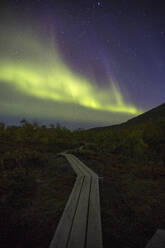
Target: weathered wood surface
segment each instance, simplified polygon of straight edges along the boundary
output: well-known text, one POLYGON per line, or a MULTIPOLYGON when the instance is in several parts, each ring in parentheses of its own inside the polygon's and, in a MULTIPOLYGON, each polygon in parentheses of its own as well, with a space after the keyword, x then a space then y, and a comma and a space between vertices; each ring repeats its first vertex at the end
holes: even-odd
POLYGON ((93 177, 92 180, 91 185, 90 200, 89 209, 88 220, 87 239, 87 246, 85 247, 89 248, 93 247, 98 248, 102 247, 102 234, 101 225, 100 208, 100 204, 99 189, 99 185, 98 178, 93 177))
POLYGON ((165 231, 160 229, 158 229, 155 234, 154 234, 152 238, 149 242, 145 248, 165 248, 165 231))
POLYGON ((88 212, 88 206, 90 190, 90 180, 91 180, 89 176, 86 176, 84 180, 84 181, 80 197, 78 207, 77 205, 76 214, 73 223, 72 230, 69 239, 68 247, 71 248, 84 248, 85 246, 86 235, 86 231, 88 212))
POLYGON ((64 153, 65 154, 61 154, 66 157, 76 174, 77 178, 71 194, 68 201, 60 221, 53 239, 50 245, 50 248, 102 248, 102 237, 101 222, 100 209, 99 188, 98 177, 96 173, 95 173, 77 158, 73 155, 64 153))
POLYGON ((51 242, 50 247, 51 248, 66 248, 71 228, 78 202, 82 186, 84 178, 85 177, 78 177, 76 181, 71 194, 67 203, 64 211, 57 228, 54 236, 51 242))
POLYGON ((74 160, 78 162, 76 163, 86 170, 89 174, 90 175, 94 177, 98 178, 98 175, 84 164, 83 162, 73 155, 71 155, 73 159, 74 157, 74 160))

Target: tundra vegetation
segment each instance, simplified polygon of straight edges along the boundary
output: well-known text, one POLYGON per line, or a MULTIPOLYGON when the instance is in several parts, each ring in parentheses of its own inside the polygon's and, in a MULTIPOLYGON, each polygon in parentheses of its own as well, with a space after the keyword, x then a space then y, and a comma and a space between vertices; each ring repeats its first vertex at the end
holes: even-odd
POLYGON ((102 217, 104 247, 112 246, 116 248, 120 247, 135 248, 144 247, 154 233, 158 228, 165 229, 165 143, 165 119, 160 113, 159 118, 154 118, 142 119, 142 121, 133 121, 121 125, 104 128, 99 128, 88 130, 76 130, 72 131, 59 125, 42 126, 36 123, 31 123, 23 119, 19 126, 6 126, 2 122, 0 125, 0 213, 1 247, 9 247, 14 243, 16 248, 33 247, 43 248, 48 247, 75 180, 75 175, 64 159, 58 155, 62 151, 67 150, 75 154, 90 167, 100 176, 101 213, 102 217))

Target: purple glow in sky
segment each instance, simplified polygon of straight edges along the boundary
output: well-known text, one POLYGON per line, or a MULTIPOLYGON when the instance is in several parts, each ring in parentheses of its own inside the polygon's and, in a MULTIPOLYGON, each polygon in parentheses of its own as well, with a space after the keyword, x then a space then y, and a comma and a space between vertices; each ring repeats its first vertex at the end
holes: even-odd
POLYGON ((0 121, 16 122, 22 118, 37 120, 44 123, 53 122, 69 123, 68 126, 90 127, 101 125, 109 125, 122 122, 140 113, 165 102, 165 26, 164 5, 163 1, 133 1, 129 0, 99 1, 79 1, 44 1, 2 0, 0 4, 0 28, 1 32, 0 43, 0 121), (71 90, 70 96, 68 92, 59 93, 59 88, 67 85, 71 90), (36 80, 38 80, 38 92, 34 92, 36 80), (81 94, 75 92, 76 87, 80 90, 81 94), (67 75, 68 79, 63 78, 62 74, 67 75), (55 80, 53 84, 48 77, 55 80), (26 73, 28 83, 24 79, 26 73), (31 89, 27 90, 27 83, 31 89), (58 85, 58 97, 57 94, 57 83, 58 85), (22 63, 22 67, 17 66, 22 63), (137 111, 133 112, 134 107, 137 111), (45 84, 41 80, 45 80, 45 84))

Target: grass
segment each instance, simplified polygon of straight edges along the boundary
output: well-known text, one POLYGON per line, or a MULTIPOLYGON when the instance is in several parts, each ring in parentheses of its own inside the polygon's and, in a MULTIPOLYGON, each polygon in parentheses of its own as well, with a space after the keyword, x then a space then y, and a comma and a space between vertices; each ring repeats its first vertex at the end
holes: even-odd
POLYGON ((110 155, 102 156, 97 153, 96 154, 86 151, 77 152, 77 156, 88 166, 96 172, 99 176, 103 176, 103 180, 100 180, 101 211, 102 219, 103 238, 104 248, 112 247, 117 248, 144 248, 157 229, 165 229, 165 186, 164 176, 164 171, 162 168, 161 172, 151 168, 152 165, 140 166, 136 164, 126 163, 128 164, 122 164, 120 160, 116 156, 110 155))
POLYGON ((44 248, 48 247, 52 238, 71 191, 75 180, 75 176, 72 170, 68 165, 65 158, 51 154, 47 154, 43 163, 39 166, 27 169, 26 173, 30 172, 30 178, 33 178, 35 183, 33 184, 31 193, 27 195, 22 191, 22 200, 20 197, 20 192, 21 188, 19 188, 19 196, 16 203, 17 194, 14 194, 14 199, 10 200, 11 204, 1 204, 1 220, 0 224, 1 230, 1 238, 0 242, 2 248, 7 248, 13 246, 19 248, 33 247, 38 248, 44 248))

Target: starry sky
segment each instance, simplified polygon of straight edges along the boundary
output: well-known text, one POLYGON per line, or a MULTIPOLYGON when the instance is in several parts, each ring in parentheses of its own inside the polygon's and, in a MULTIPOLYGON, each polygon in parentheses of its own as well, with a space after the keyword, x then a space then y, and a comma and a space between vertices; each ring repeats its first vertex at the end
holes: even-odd
POLYGON ((0 120, 8 124, 14 124, 25 118, 31 121, 37 121, 42 124, 55 123, 60 123, 70 128, 84 128, 109 125, 123 122, 165 102, 165 85, 164 81, 165 75, 165 10, 164 1, 133 0, 90 0, 86 1, 82 0, 73 1, 63 0, 14 0, 1 0, 0 5, 0 120))

